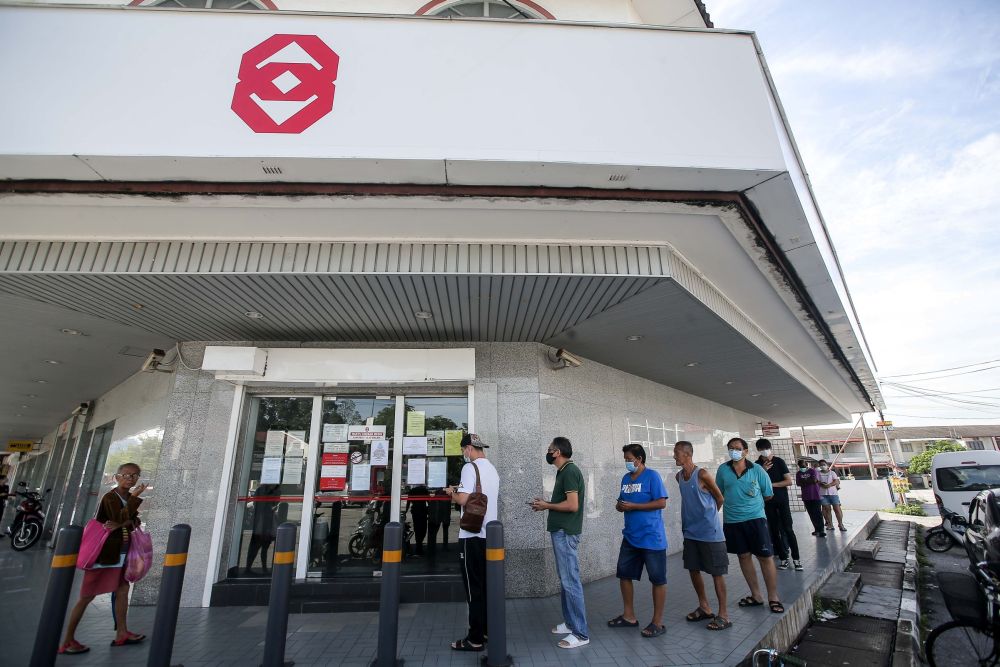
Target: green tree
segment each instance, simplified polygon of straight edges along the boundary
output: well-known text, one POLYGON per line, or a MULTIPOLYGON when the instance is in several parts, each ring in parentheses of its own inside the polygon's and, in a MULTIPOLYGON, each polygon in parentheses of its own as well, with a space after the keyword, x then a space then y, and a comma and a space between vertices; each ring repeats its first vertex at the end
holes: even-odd
POLYGON ((954 441, 948 440, 938 440, 923 452, 911 458, 909 462, 908 472, 912 474, 926 474, 930 473, 931 467, 931 461, 934 455, 943 452, 950 452, 965 451, 966 447, 954 441))

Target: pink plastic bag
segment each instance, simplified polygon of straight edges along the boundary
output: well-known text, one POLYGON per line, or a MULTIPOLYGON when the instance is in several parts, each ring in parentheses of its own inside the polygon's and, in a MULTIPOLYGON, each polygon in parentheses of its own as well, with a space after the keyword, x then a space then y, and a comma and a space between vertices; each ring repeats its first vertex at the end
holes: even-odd
POLYGON ((133 583, 142 579, 148 572, 152 564, 153 548, 150 536, 139 526, 130 535, 130 545, 126 559, 124 578, 129 582, 133 583))
POLYGON ((85 570, 89 569, 95 564, 106 541, 109 533, 104 527, 103 524, 95 519, 90 519, 84 528, 78 555, 76 567, 85 570))

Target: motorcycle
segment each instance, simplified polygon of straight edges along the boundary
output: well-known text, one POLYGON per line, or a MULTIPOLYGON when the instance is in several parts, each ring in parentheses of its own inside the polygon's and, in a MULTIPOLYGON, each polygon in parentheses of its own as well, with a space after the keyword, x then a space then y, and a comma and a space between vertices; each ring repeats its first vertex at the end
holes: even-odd
MULTIPOLYGON (((15 495, 25 499, 18 505, 14 520, 7 529, 6 534, 10 537, 12 549, 16 551, 24 551, 38 542, 42 535, 45 514, 42 510, 42 504, 45 499, 38 491, 15 491, 15 495)), ((26 488, 26 483, 22 481, 17 486, 26 488)), ((51 493, 51 489, 46 489, 45 494, 51 493)))
POLYGON ((924 537, 925 546, 932 551, 940 553, 948 551, 953 545, 964 544, 964 534, 968 524, 966 519, 957 513, 945 510, 942 519, 942 524, 927 531, 924 537))

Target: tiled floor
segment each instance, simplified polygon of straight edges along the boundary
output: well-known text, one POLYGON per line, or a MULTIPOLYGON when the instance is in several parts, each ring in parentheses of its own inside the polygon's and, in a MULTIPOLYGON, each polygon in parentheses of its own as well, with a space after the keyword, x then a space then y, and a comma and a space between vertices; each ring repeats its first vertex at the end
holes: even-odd
MULTIPOLYGON (((718 633, 705 630, 705 623, 686 623, 683 616, 698 604, 678 553, 668 561, 667 634, 652 640, 641 637, 637 629, 610 629, 605 622, 622 611, 617 579, 607 578, 584 586, 592 641, 589 646, 571 651, 559 649, 548 629, 560 622, 559 597, 508 600, 508 650, 517 665, 733 665, 739 663, 781 618, 764 608, 738 609, 734 603, 748 592, 734 557, 727 580, 733 628, 718 633)), ((259 665, 263 647, 266 608, 255 607, 181 609, 172 661, 190 667, 214 665, 259 665)), ((374 657, 377 640, 377 612, 345 614, 291 614, 285 656, 299 667, 310 665, 368 665, 374 657)), ((0 623, 0 665, 20 666, 28 663, 48 570, 49 552, 12 553, 6 543, 0 546, 0 594, 5 622, 0 623)), ((399 653, 408 665, 477 665, 481 654, 456 653, 448 649, 448 642, 464 636, 466 611, 463 604, 414 604, 400 609, 399 653)), ((779 586, 784 603, 795 601, 872 515, 866 512, 849 512, 844 515, 850 532, 833 534, 822 540, 811 537, 808 519, 803 512, 795 515, 805 572, 779 571, 779 586)), ((145 664, 146 645, 111 648, 112 629, 108 596, 93 603, 80 627, 77 638, 93 648, 86 655, 58 657, 57 665, 145 664)), ((650 622, 651 598, 648 585, 642 582, 636 587, 637 609, 642 626, 650 622)), ((138 632, 150 629, 155 608, 139 606, 130 612, 130 627, 138 632)))

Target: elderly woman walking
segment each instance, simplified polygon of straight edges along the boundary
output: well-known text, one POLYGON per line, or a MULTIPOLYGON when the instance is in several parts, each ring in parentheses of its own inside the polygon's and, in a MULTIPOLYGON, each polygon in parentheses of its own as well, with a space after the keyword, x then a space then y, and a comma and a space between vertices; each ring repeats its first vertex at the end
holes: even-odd
POLYGON ((129 596, 129 584, 124 577, 126 557, 131 543, 130 535, 140 524, 138 508, 142 501, 140 497, 146 488, 145 484, 136 484, 141 473, 139 466, 133 463, 120 465, 114 477, 117 486, 104 495, 97 511, 96 520, 102 523, 109 533, 95 565, 85 571, 80 598, 71 611, 64 640, 59 649, 59 654, 78 654, 87 652, 90 648, 75 640, 75 631, 87 607, 96 596, 107 593, 115 593, 115 616, 117 623, 116 637, 110 644, 115 647, 138 643, 145 639, 145 635, 129 632, 127 625, 127 612, 129 596))

